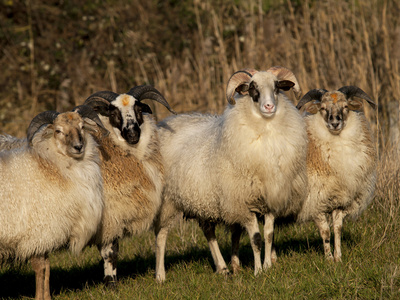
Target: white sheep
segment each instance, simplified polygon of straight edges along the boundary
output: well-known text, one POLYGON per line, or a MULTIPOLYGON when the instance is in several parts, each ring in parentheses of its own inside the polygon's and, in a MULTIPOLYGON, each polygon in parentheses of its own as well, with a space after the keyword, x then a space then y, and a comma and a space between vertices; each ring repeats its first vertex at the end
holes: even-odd
POLYGON ((356 218, 365 210, 372 200, 375 187, 376 177, 377 154, 372 134, 367 121, 362 111, 363 105, 362 100, 352 98, 357 97, 365 100, 375 109, 375 104, 367 94, 359 88, 354 86, 346 86, 334 91, 328 92, 327 90, 319 89, 311 90, 300 100, 297 107, 306 113, 305 117, 309 142, 308 146, 307 165, 308 172, 309 193, 298 216, 300 222, 312 220, 316 223, 323 241, 325 256, 330 260, 341 261, 341 234, 344 217, 356 218), (334 256, 332 256, 330 244, 330 229, 329 220, 332 216, 334 236, 334 256))
POLYGON ((104 125, 110 132, 109 136, 98 138, 101 151, 102 171, 104 182, 105 207, 101 226, 96 238, 96 242, 104 261, 104 280, 107 285, 113 285, 117 279, 117 258, 119 247, 118 239, 128 235, 140 233, 150 228, 161 204, 161 194, 164 181, 164 169, 159 147, 159 143, 156 125, 152 118, 142 113, 151 113, 150 107, 140 101, 149 99, 157 101, 173 112, 166 100, 154 87, 145 85, 132 88, 127 94, 119 94, 108 91, 97 92, 86 99, 85 103, 93 108, 98 114, 104 125))
POLYGON ((8 150, 0 150, 0 260, 14 259, 23 261, 30 258, 36 277, 36 299, 50 299, 49 276, 50 272, 49 253, 67 245, 75 253, 79 253, 98 230, 103 208, 102 183, 99 154, 96 142, 88 131, 97 130, 97 126, 103 127, 95 112, 86 106, 79 106, 72 112, 61 113, 48 111, 35 116, 28 129, 27 140, 9 137, 1 140, 3 145, 8 143, 8 150))
MULTIPOLYGON (((293 104, 281 91, 294 87, 294 91, 299 95, 300 89, 293 73, 284 67, 273 67, 266 71, 245 70, 234 73, 227 84, 227 97, 230 104, 222 115, 184 114, 170 117, 159 123, 161 150, 165 163, 165 177, 167 178, 163 194, 163 204, 156 229, 156 281, 165 281, 164 255, 168 229, 178 212, 183 212, 185 216, 197 218, 208 241, 213 259, 218 273, 227 273, 227 267, 219 249, 215 234, 215 224, 221 222, 228 225, 239 224, 245 228, 249 234, 255 262, 255 275, 261 270, 261 252, 262 242, 257 218, 257 214, 265 215, 266 223, 264 228, 266 248, 264 270, 271 265, 271 252, 274 218, 297 211, 307 193, 306 160, 307 139, 304 120, 293 104)), ((239 263, 236 258, 233 263, 239 263)))

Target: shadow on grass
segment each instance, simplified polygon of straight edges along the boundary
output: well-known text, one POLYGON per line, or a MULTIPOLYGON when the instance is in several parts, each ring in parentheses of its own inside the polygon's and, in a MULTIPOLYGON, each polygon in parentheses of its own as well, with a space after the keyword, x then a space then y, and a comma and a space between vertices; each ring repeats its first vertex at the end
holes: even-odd
MULTIPOLYGON (((101 259, 98 263, 90 264, 89 263, 83 266, 73 266, 67 269, 59 267, 51 267, 50 276, 50 285, 51 293, 54 297, 64 291, 78 291, 95 286, 100 285, 107 289, 103 284, 103 262, 101 259)), ((19 299, 23 297, 29 297, 34 298, 35 294, 35 276, 33 271, 30 267, 30 262, 27 266, 23 264, 19 265, 11 265, 0 272, 0 299, 19 299)), ((122 258, 118 261, 117 272, 119 281, 130 278, 134 279, 138 276, 145 275, 155 270, 155 256, 141 256, 137 255, 132 259, 122 258)), ((181 262, 200 262, 207 258, 210 264, 213 264, 208 248, 191 248, 184 252, 178 254, 166 255, 166 271, 173 267, 181 262)))
MULTIPOLYGON (((78 291, 90 287, 99 285, 103 285, 103 263, 100 259, 98 263, 89 263, 83 266, 73 266, 67 269, 56 267, 51 268, 50 284, 52 296, 58 295, 63 291, 78 291)), ((31 268, 23 265, 16 265, 5 269, 5 271, 0 272, 0 299, 15 299, 23 297, 34 297, 35 289, 35 278, 34 273, 31 268)), ((318 235, 310 237, 290 238, 289 234, 284 234, 285 236, 279 238, 275 244, 277 251, 278 259, 289 255, 293 252, 298 253, 317 252, 323 255, 322 241, 318 235)), ((123 258, 119 259, 117 268, 119 281, 130 278, 134 279, 138 276, 142 276, 154 271, 155 267, 155 259, 154 255, 141 256, 139 255, 131 259, 123 258)), ((215 272, 215 267, 208 247, 193 247, 179 253, 169 251, 165 258, 166 273, 167 272, 181 262, 204 262, 206 260, 215 272)), ((252 250, 248 240, 244 241, 242 240, 239 254, 242 266, 246 268, 254 268, 254 259, 252 250)), ((342 237, 342 246, 353 248, 360 242, 360 237, 344 230, 342 237)), ((230 242, 220 243, 221 252, 226 262, 230 263, 230 242)))

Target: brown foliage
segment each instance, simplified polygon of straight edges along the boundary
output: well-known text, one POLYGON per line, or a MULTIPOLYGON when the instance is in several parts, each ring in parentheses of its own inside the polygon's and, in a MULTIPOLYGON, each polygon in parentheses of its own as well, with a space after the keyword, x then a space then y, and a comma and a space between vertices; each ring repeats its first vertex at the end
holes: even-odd
MULTIPOLYGON (((165 1, 75 1, 31 1, 4 0, 0 4, 0 64, 3 68, 0 74, 0 132, 22 136, 33 116, 39 112, 51 109, 63 111, 82 103, 87 96, 99 90, 110 90, 122 93, 135 85, 151 84, 161 91, 174 109, 179 112, 196 110, 220 113, 226 105, 225 88, 229 76, 236 70, 247 67, 263 70, 275 65, 282 65, 294 71, 304 92, 314 88, 335 89, 345 85, 357 85, 379 103, 379 115, 367 109, 366 113, 370 120, 380 126, 374 128, 382 143, 387 131, 389 103, 400 100, 399 62, 400 58, 400 3, 396 1, 312 1, 276 0, 270 5, 262 1, 205 0, 165 1)), ((155 107, 155 116, 160 119, 170 114, 166 109, 155 107)))

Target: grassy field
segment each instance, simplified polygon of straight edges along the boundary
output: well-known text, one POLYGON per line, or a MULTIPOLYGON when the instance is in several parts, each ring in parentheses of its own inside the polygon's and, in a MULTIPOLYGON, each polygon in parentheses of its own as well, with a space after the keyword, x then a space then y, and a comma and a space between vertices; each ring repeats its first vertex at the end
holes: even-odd
MULTIPOLYGON (((275 65, 281 65, 294 70, 304 93, 313 88, 335 89, 345 85, 358 85, 378 103, 378 112, 366 109, 379 149, 379 173, 374 201, 357 222, 345 222, 342 247, 343 262, 339 264, 328 263, 323 256, 322 242, 313 223, 278 227, 275 237, 279 261, 271 269, 257 277, 253 276, 253 256, 247 234, 242 237, 241 256, 243 269, 238 275, 226 277, 215 274, 211 256, 204 236, 195 221, 182 221, 174 227, 169 236, 166 256, 167 280, 162 286, 154 281, 154 235, 151 231, 122 241, 118 270, 119 285, 111 291, 102 285, 103 269, 97 248, 87 248, 78 258, 64 251, 51 254, 51 286, 53 299, 353 299, 400 299, 400 173, 399 150, 400 50, 400 0, 339 1, 287 0, 228 0, 142 1, 138 0, 78 1, 2 0, 0 5, 0 132, 23 137, 30 121, 36 114, 45 110, 65 111, 83 102, 91 93, 102 90, 125 92, 134 85, 151 84, 161 91, 176 112, 195 111, 221 113, 226 104, 225 85, 230 75, 240 68, 251 67, 263 70, 275 65)), ((3 264, 0 268, 0 299, 17 299, 35 296, 34 274, 29 264, 11 265, 3 264)), ((220 226, 217 231, 223 255, 228 263, 230 257, 230 235, 220 226)), ((154 106, 154 118, 161 119, 169 115, 168 110, 154 106)))

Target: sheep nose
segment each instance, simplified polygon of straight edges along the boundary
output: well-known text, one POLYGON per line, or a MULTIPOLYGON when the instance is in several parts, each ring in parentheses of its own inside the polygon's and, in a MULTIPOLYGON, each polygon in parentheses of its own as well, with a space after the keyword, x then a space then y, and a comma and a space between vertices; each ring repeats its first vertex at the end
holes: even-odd
POLYGON ((273 104, 267 103, 269 104, 265 104, 264 107, 267 111, 270 111, 274 109, 275 105, 273 104))
POLYGON ((79 145, 75 145, 72 147, 78 151, 81 151, 83 147, 83 145, 81 144, 77 144, 79 145))

